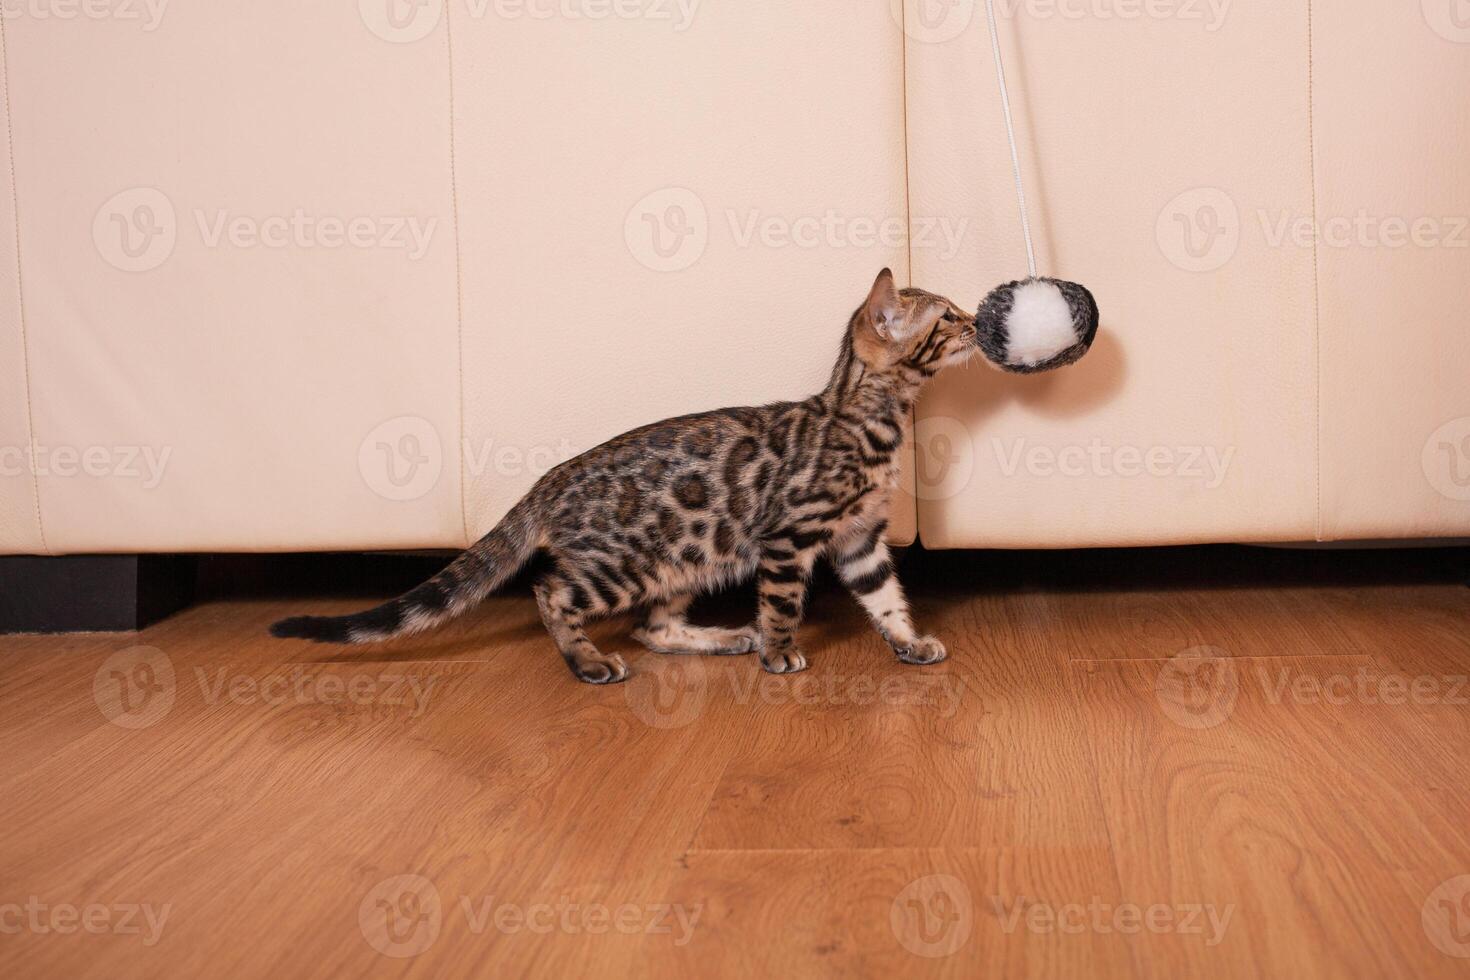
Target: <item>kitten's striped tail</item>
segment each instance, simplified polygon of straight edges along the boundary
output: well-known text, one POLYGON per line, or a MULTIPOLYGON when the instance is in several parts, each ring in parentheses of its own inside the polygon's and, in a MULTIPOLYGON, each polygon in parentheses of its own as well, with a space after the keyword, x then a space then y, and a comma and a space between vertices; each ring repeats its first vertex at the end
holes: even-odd
POLYGON ((532 506, 523 498, 497 526, 436 575, 410 591, 375 608, 344 616, 301 616, 284 619, 270 626, 271 635, 280 638, 301 638, 318 642, 347 644, 373 642, 424 631, 449 620, 475 606, 514 575, 525 564, 537 547, 540 531, 532 506))

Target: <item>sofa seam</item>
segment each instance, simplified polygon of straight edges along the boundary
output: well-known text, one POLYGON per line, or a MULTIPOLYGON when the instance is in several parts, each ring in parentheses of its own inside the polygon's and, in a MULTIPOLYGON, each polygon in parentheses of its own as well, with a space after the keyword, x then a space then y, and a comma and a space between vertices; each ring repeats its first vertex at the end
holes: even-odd
MULTIPOLYGON (((17 292, 17 324, 21 351, 22 373, 26 410, 26 436, 29 448, 35 446, 35 418, 31 377, 22 267, 20 216, 18 196, 12 104, 9 77, 8 34, 4 25, 5 17, 0 17, 0 83, 4 87, 7 151, 10 173, 10 193, 15 229, 15 272, 17 292)), ((31 465, 31 484, 34 514, 40 547, 43 554, 52 554, 45 533, 39 487, 39 478, 35 467, 31 465)))
POLYGON ((445 25, 448 116, 447 120, 451 215, 454 246, 457 359, 458 444, 455 451, 458 466, 459 496, 463 544, 466 548, 471 544, 467 507, 465 462, 464 457, 466 440, 465 421, 463 275, 457 172, 455 112, 455 89, 451 2, 444 0, 443 6, 445 25))
MULTIPOLYGON (((1320 244, 1314 234, 1312 246, 1312 256, 1314 348, 1314 424, 1315 540, 1325 541, 1322 499, 1322 357, 1320 244)), ((1319 216, 1315 135, 1315 81, 1313 0, 1306 0, 1307 90, 1307 138, 1310 205, 1313 227, 1319 227, 1319 216)))
POLYGON ((911 182, 908 80, 908 42, 907 25, 908 3, 904 1, 902 8, 899 37, 900 57, 901 137, 903 152, 903 171, 905 226, 905 256, 907 280, 910 287, 914 286, 912 227, 913 218, 911 182))
MULTIPOLYGON (((901 135, 903 154, 903 188, 904 192, 906 277, 910 287, 914 287, 913 243, 912 238, 913 218, 911 164, 910 160, 908 40, 907 24, 909 0, 901 0, 899 41, 900 53, 901 135)), ((915 493, 911 495, 910 500, 914 523, 913 543, 922 545, 920 511, 920 499, 917 492, 917 478, 919 457, 917 440, 918 404, 917 399, 909 411, 910 434, 909 445, 910 455, 909 466, 914 478, 915 493)))

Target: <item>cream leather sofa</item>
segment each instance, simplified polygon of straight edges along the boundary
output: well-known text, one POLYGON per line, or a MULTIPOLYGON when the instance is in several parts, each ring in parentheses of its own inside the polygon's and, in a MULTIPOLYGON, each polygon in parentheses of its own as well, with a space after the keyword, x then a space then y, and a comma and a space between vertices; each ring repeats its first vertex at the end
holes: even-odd
MULTIPOLYGON (((459 547, 486 531, 549 464, 642 422, 702 408, 806 395, 822 385, 845 318, 879 267, 968 304, 1025 269, 983 14, 978 0, 741 0, 363 0, 359 3, 16 0, 3 11, 5 139, 0 229, 0 553, 27 554, 459 547)), ((1440 537, 1470 532, 1470 109, 1470 12, 1462 0, 999 0, 1004 42, 1043 268, 1093 287, 1104 327, 1089 358, 1058 375, 1011 379, 977 366, 940 379, 917 410, 913 494, 897 506, 895 536, 943 548, 1440 537)))

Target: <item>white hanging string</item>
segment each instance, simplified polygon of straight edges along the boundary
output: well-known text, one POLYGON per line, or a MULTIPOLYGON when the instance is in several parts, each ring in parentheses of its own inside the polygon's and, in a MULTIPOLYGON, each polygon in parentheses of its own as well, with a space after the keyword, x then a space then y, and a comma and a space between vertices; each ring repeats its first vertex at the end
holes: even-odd
POLYGON ((986 8, 994 60, 1008 139, 1018 204, 1030 275, 1033 279, 1037 277, 1037 269, 1028 216, 1020 164, 998 35, 997 20, 994 8, 994 0, 986 0, 986 8))

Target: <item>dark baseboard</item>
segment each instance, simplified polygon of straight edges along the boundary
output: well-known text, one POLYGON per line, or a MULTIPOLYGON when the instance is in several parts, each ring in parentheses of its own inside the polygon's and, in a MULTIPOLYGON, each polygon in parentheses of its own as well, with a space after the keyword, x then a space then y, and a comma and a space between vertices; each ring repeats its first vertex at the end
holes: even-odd
MULTIPOLYGON (((254 554, 195 555, 0 556, 0 633, 39 632, 128 631, 140 629, 196 602, 240 598, 360 597, 367 604, 413 587, 445 566, 453 552, 254 554)), ((927 551, 917 545, 901 550, 902 577, 914 592, 1046 590, 1055 591, 1267 587, 1278 585, 1470 584, 1470 547, 1412 548, 1296 549, 1225 545, 1049 551, 1025 550, 927 551)), ((535 563, 506 585, 504 591, 527 590, 535 563)), ((829 573, 818 571, 817 585, 832 586, 829 573)))
POLYGON ((0 556, 0 633, 117 632, 139 630, 191 604, 194 600, 198 559, 192 556, 150 555, 81 555, 73 556, 0 556))

